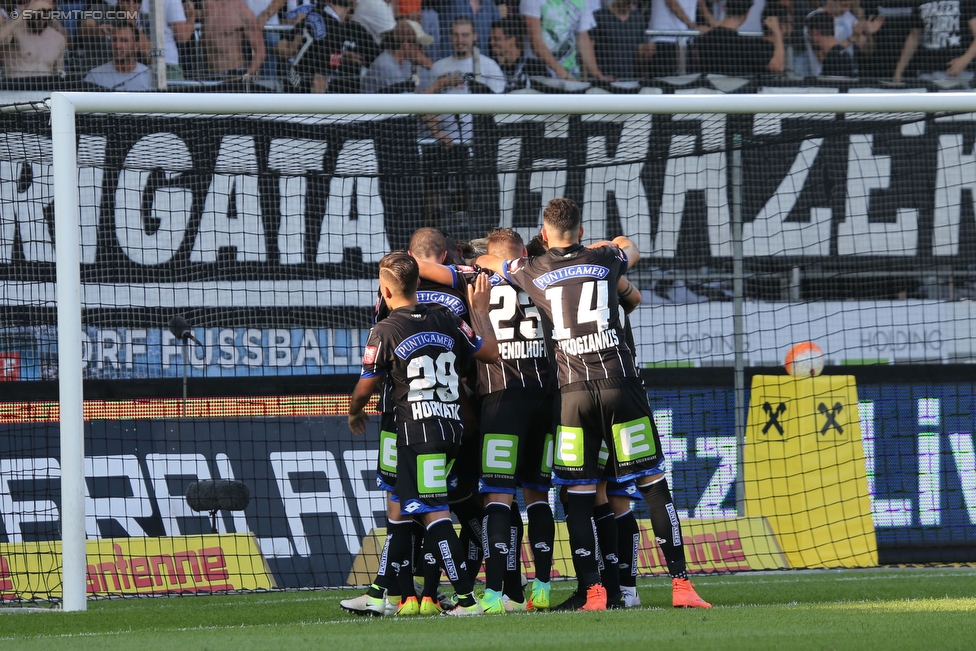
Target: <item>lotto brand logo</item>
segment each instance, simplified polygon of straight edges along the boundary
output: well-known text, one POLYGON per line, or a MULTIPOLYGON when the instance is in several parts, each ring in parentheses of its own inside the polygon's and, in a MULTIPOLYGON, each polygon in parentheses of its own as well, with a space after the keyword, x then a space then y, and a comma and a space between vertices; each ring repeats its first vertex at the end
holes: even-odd
POLYGON ((415 500, 411 500, 405 505, 401 506, 401 512, 411 514, 421 508, 421 504, 415 500))
POLYGON ((654 443, 653 432, 649 418, 645 416, 635 420, 612 425, 612 431, 614 439, 617 460, 621 462, 628 462, 653 456, 657 453, 654 443))
POLYGON ((374 364, 378 350, 377 346, 366 346, 365 348, 362 362, 364 366, 374 364))
POLYGON ((417 455, 417 486, 419 494, 439 494, 447 492, 447 475, 449 467, 444 453, 437 453, 433 454, 417 455))
POLYGON ((584 453, 583 440, 583 429, 574 427, 561 426, 557 427, 556 442, 555 465, 563 467, 581 467, 583 464, 584 453))
POLYGON ((397 458, 396 433, 383 430, 380 433, 379 465, 381 469, 387 472, 395 473, 397 468, 397 458))
POLYGON ((487 474, 497 474, 514 475, 518 456, 518 437, 514 435, 502 434, 485 434, 483 446, 483 472, 487 474))

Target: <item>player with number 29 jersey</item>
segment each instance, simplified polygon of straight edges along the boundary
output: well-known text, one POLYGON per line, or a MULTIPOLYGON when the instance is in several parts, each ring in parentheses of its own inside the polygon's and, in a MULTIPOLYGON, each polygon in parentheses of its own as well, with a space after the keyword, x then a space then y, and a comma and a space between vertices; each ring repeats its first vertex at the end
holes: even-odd
POLYGON ((470 326, 445 308, 429 304, 418 304, 394 310, 371 330, 365 349, 361 377, 373 377, 387 372, 393 384, 393 396, 398 426, 398 446, 438 441, 460 442, 462 430, 459 398, 461 390, 460 379, 469 367, 472 355, 481 347, 481 339, 470 326))

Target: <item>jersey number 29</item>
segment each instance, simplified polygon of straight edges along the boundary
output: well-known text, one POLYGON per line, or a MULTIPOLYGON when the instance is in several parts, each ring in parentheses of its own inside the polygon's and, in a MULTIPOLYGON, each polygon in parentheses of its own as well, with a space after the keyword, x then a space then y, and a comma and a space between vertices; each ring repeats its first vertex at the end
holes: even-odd
POLYGON ((455 366, 456 356, 454 352, 446 351, 437 356, 436 360, 426 355, 415 357, 408 362, 407 369, 407 376, 410 380, 407 398, 408 402, 433 399, 436 391, 438 399, 443 402, 454 402, 459 396, 459 378, 455 366))

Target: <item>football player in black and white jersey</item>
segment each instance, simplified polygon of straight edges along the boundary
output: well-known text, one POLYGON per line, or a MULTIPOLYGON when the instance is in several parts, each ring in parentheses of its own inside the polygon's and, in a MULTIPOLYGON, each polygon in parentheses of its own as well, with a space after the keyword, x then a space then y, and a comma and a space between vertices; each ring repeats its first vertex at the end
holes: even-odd
MULTIPOLYGON (((377 477, 378 485, 388 491, 388 535, 377 578, 366 595, 343 603, 343 607, 355 613, 374 614, 378 603, 376 596, 385 588, 392 595, 397 591, 403 596, 394 610, 399 616, 433 613, 432 604, 436 602, 440 571, 434 559, 419 553, 410 558, 409 549, 419 552, 423 549, 423 527, 414 532, 412 543, 407 542, 407 530, 412 528, 412 518, 399 517, 400 507, 394 489, 396 481, 396 428, 391 399, 385 389, 381 392, 380 407, 382 415, 377 477), (423 570, 424 586, 418 603, 412 576, 400 574, 400 567, 408 568, 412 560, 416 570, 423 570), (399 560, 406 549, 406 560, 399 560)), ((477 453, 476 435, 463 438, 462 459, 455 463, 450 487, 451 507, 461 525, 461 541, 473 577, 480 567, 482 506, 473 494, 478 472, 467 467, 476 465, 477 453), (474 475, 463 480, 458 477, 458 472, 474 475)), ((472 325, 467 303, 467 278, 459 277, 456 282, 444 284, 422 279, 417 290, 417 302, 440 305, 472 325)), ((419 262, 446 263, 455 244, 438 229, 425 227, 417 230, 411 236, 408 253, 419 262)), ((378 291, 374 322, 381 322, 391 312, 378 291)), ((465 401, 462 411, 471 412, 465 401)), ((384 604, 385 612, 389 613, 389 607, 384 604)))
MULTIPOLYGON (((449 493, 451 509, 461 526, 460 537, 472 578, 476 576, 481 566, 482 550, 481 541, 482 535, 483 503, 476 491, 480 462, 480 450, 477 421, 479 408, 469 400, 464 402, 465 430, 458 458, 453 467, 449 493)), ((443 305, 472 326, 467 303, 467 288, 474 277, 458 273, 450 282, 438 282, 422 278, 417 293, 418 303, 433 303, 443 305)), ((419 263, 446 264, 452 259, 456 243, 439 230, 431 227, 423 227, 414 232, 410 239, 409 252, 419 263)), ((436 597, 439 572, 428 557, 426 561, 423 597, 436 597)), ((466 378, 466 395, 473 396, 477 373, 473 365, 466 378)))
MULTIPOLYGON (((376 470, 377 485, 387 492, 387 533, 376 577, 366 593, 356 598, 341 601, 340 606, 351 613, 376 616, 395 613, 399 616, 420 615, 422 602, 418 602, 410 566, 420 569, 422 554, 411 554, 411 550, 419 552, 423 545, 423 527, 416 531, 413 517, 401 517, 399 499, 395 493, 397 459, 396 436, 396 422, 389 379, 380 391, 378 409, 381 414, 379 451, 376 470), (391 602, 397 601, 394 595, 401 595, 396 606, 384 599, 388 595, 391 602)), ((466 285, 459 285, 456 289, 423 280, 417 290, 417 302, 442 305, 459 317, 469 322, 466 285)), ((448 241, 440 231, 432 228, 420 228, 411 235, 409 254, 416 259, 443 263, 448 255, 448 241)), ((465 525, 462 531, 463 545, 466 550, 473 544, 477 550, 481 532, 472 528, 472 523, 479 528, 482 515, 478 504, 474 504, 473 513, 465 517, 459 514, 459 521, 465 525)), ((423 596, 436 597, 440 574, 436 563, 422 564, 427 574, 423 596)), ((378 323, 387 317, 391 311, 378 289, 373 322, 378 323)))
MULTIPOLYGON (((548 501, 548 491, 551 486, 552 422, 552 377, 539 312, 525 293, 518 290, 497 273, 490 276, 491 285, 489 315, 499 347, 500 361, 493 364, 478 364, 478 391, 481 396, 481 478, 479 489, 486 499, 485 516, 482 529, 485 559, 486 590, 482 602, 486 613, 549 609, 550 583, 555 533, 553 514, 548 501), (518 569, 519 557, 518 511, 512 509, 515 492, 521 486, 527 507, 529 540, 533 550, 535 575, 528 602, 524 598, 518 569)), ((526 252, 521 237, 515 230, 501 228, 492 230, 486 239, 487 253, 503 258, 520 257, 526 252)), ((420 263, 421 277, 445 283, 456 283, 458 278, 484 274, 472 267, 444 266, 420 263)))
POLYGON ((362 434, 368 419, 363 410, 370 397, 380 386, 385 375, 391 380, 397 427, 397 488, 403 516, 421 518, 426 527, 425 553, 436 558, 457 592, 457 608, 446 613, 460 616, 482 614, 482 607, 473 593, 473 582, 466 570, 463 553, 451 522, 448 501, 448 474, 457 454, 462 434, 461 396, 461 378, 474 359, 490 363, 498 359, 497 345, 487 319, 488 279, 479 279, 468 291, 473 325, 483 336, 478 336, 473 328, 443 307, 417 303, 418 264, 409 254, 398 252, 386 255, 380 262, 380 289, 391 314, 371 330, 363 356, 363 371, 350 400, 349 427, 353 433, 362 434))
POLYGON ((556 482, 567 485, 567 522, 574 566, 584 598, 580 610, 605 610, 608 596, 600 578, 595 552, 596 542, 591 521, 598 483, 606 476, 600 453, 603 443, 607 445, 606 472, 619 481, 635 480, 649 508, 652 526, 672 577, 672 604, 676 607, 711 607, 695 593, 687 575, 681 528, 663 470, 663 452, 647 399, 618 311, 617 283, 630 266, 638 261, 639 251, 629 239, 618 236, 610 245, 585 248, 579 243, 583 233, 579 208, 571 199, 552 199, 544 211, 542 236, 550 248, 545 255, 506 261, 491 255, 480 257, 477 264, 499 273, 530 296, 546 317, 552 338, 560 390, 554 464, 556 482))
MULTIPOLYGON (((640 495, 633 480, 625 483, 605 482, 598 484, 596 505, 594 509, 593 517, 599 550, 600 571, 602 582, 607 590, 608 608, 641 605, 636 590, 636 558, 639 547, 635 546, 635 540, 639 542, 639 526, 630 507, 629 497, 633 494, 640 495)), ((618 281, 616 289, 618 297, 620 318, 624 324, 625 338, 632 350, 636 350, 627 315, 641 303, 641 292, 623 275, 618 281)), ((538 234, 530 243, 532 252, 526 247, 529 256, 545 255, 547 247, 538 234)), ((583 603, 578 599, 567 601, 560 605, 560 609, 573 609, 583 603)), ((492 252, 497 257, 515 257, 492 252)))

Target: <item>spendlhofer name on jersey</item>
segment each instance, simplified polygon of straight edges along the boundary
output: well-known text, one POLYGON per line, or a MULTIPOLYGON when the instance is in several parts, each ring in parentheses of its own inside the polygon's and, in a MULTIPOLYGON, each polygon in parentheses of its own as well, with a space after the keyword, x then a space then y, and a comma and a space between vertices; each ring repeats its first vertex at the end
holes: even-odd
POLYGON ((547 356, 544 340, 535 340, 533 341, 520 341, 498 342, 499 351, 501 358, 506 360, 515 359, 523 359, 542 358, 547 356))
POLYGON ((569 354, 578 355, 597 351, 620 345, 616 330, 608 329, 596 333, 568 339, 561 340, 556 343, 560 349, 569 354))
POLYGON ((451 419, 461 421, 459 404, 446 404, 436 401, 423 401, 411 403, 412 416, 414 420, 421 420, 434 417, 451 419))

